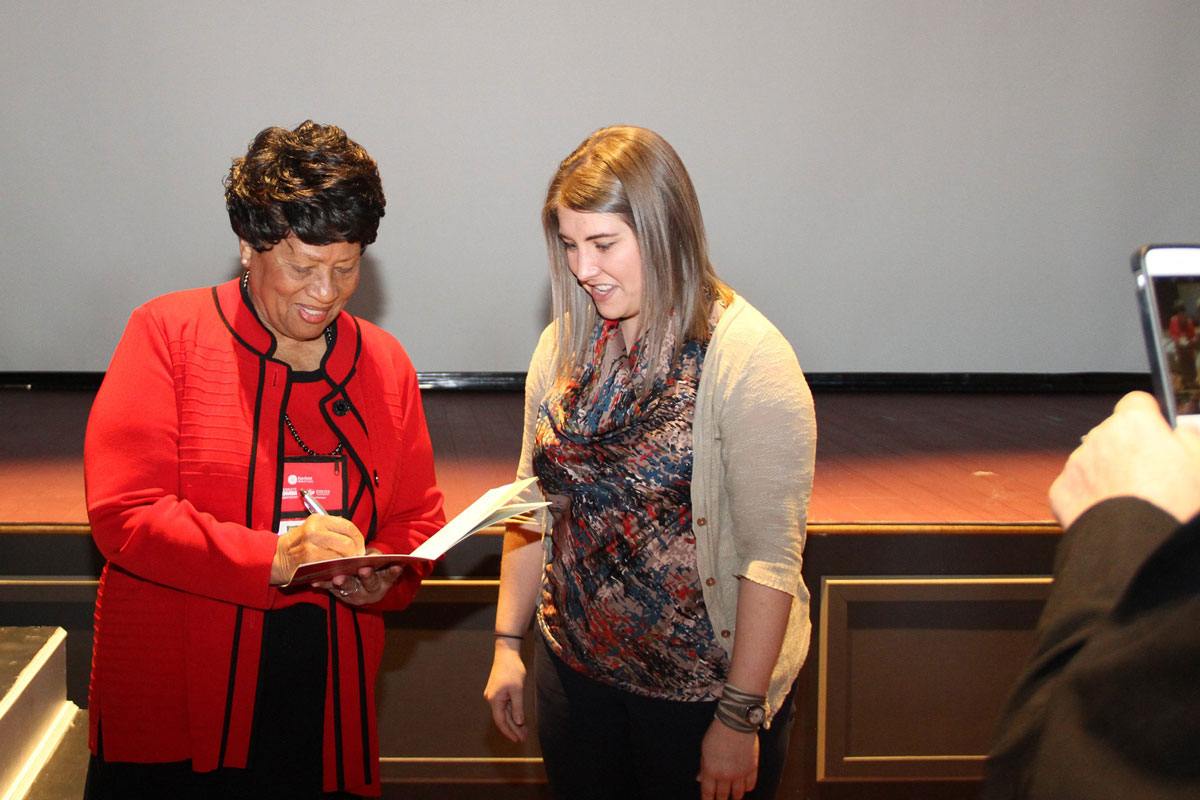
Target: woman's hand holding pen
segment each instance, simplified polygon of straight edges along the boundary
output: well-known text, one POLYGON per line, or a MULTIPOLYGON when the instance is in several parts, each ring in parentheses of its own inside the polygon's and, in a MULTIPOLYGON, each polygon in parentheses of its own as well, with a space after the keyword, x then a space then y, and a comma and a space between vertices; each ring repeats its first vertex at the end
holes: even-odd
MULTIPOLYGON (((327 581, 313 582, 312 587, 328 591, 344 603, 357 606, 376 602, 382 599, 399 579, 403 570, 402 565, 394 565, 382 570, 375 570, 370 567, 362 567, 354 574, 338 575, 327 581)), ((349 526, 356 540, 357 551, 343 555, 358 555, 362 553, 363 538, 353 523, 338 517, 331 517, 311 493, 302 489, 300 493, 303 503, 312 514, 302 527, 312 522, 319 528, 324 520, 336 520, 349 526)), ((326 555, 318 558, 307 558, 297 563, 339 557, 339 555, 326 555)), ((376 554, 380 552, 375 548, 366 549, 366 554, 376 554)))
POLYGON ((297 567, 308 562, 360 555, 364 553, 364 539, 354 523, 344 518, 314 513, 302 524, 292 528, 278 537, 276 551, 272 564, 270 583, 280 585, 288 582, 297 567))

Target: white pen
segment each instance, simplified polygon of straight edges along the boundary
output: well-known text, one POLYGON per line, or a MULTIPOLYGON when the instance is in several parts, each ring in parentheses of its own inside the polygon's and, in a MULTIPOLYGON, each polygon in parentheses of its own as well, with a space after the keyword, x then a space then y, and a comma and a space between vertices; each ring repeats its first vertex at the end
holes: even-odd
POLYGON ((304 489, 299 490, 304 505, 311 514, 324 515, 328 515, 328 513, 318 501, 310 490, 304 489))

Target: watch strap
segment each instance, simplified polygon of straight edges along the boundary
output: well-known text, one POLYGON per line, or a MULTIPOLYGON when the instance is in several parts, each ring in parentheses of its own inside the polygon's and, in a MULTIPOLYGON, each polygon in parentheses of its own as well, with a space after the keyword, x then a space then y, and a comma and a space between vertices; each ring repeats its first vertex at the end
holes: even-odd
POLYGON ((745 733, 757 732, 761 727, 765 719, 766 696, 750 694, 727 684, 724 688, 716 709, 715 716, 724 724, 734 730, 745 733))

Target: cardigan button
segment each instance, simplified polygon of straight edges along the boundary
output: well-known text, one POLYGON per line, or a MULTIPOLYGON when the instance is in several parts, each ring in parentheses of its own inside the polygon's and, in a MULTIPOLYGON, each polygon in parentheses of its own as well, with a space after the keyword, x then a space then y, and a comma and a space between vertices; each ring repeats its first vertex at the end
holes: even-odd
POLYGON ((707 521, 705 517, 701 517, 696 520, 697 525, 702 527, 706 525, 707 521))
POLYGON ((732 633, 728 630, 722 630, 720 634, 722 638, 730 638, 731 634, 732 633))
POLYGON ((705 582, 707 586, 714 586, 716 582, 715 578, 711 577, 708 577, 705 582))

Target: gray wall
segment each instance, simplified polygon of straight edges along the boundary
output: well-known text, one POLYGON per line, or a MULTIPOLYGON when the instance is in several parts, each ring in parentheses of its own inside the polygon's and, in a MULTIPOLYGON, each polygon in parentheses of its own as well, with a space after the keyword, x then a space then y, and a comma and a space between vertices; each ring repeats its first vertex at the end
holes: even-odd
POLYGON ((652 126, 674 143, 696 180, 720 272, 785 331, 809 371, 1140 371, 1144 358, 1127 264, 1130 252, 1145 242, 1200 240, 1200 5, 1191 0, 1083 1, 1057 0, 799 0, 795 2, 558 2, 373 1, 41 2, 11 0, 0 7, 0 271, 0 370, 103 370, 132 306, 163 292, 220 281, 236 268, 236 243, 224 215, 219 179, 259 128, 311 119, 340 124, 378 158, 389 195, 388 211, 355 309, 393 332, 408 348, 419 370, 522 370, 546 316, 548 287, 538 213, 546 182, 560 159, 594 128, 619 121, 652 126))

